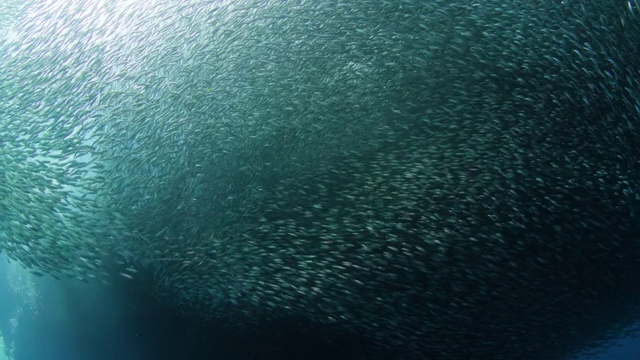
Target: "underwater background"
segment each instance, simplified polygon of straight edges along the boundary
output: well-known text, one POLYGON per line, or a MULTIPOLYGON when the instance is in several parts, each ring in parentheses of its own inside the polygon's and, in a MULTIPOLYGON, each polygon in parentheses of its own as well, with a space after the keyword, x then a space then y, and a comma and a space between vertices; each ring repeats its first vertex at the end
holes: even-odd
MULTIPOLYGON (((189 339, 189 321, 176 319, 147 295, 141 294, 126 283, 119 286, 106 286, 99 284, 88 284, 71 281, 58 281, 52 278, 37 278, 15 264, 7 262, 3 258, 0 267, 0 328, 4 344, 4 351, 0 356, 1 360, 17 360, 61 359, 70 360, 93 359, 174 359, 178 357, 188 359, 225 359, 237 355, 232 351, 225 353, 226 344, 216 344, 201 339, 189 339)), ((584 356, 577 359, 614 360, 632 360, 640 358, 640 338, 637 334, 614 339, 597 350, 597 356, 584 356)), ((319 358, 324 355, 328 358, 348 358, 348 356, 323 354, 319 351, 313 354, 292 352, 281 358, 319 358)))
POLYGON ((496 0, 288 1, 121 0, 7 0, 0 3, 0 354, 12 359, 637 359, 640 327, 640 3, 636 0, 496 0))
MULTIPOLYGON (((63 359, 67 360, 104 359, 210 359, 244 358, 235 351, 225 351, 229 344, 216 344, 201 337, 197 339, 190 338, 188 327, 197 325, 169 313, 146 294, 141 294, 126 283, 119 286, 108 286, 56 280, 51 278, 37 278, 13 263, 6 262, 3 257, 0 268, 0 332, 4 342, 0 360, 17 360, 63 359)), ((596 350, 596 356, 581 356, 576 359, 609 360, 632 360, 640 358, 640 338, 637 334, 613 339, 596 350)), ((348 354, 323 354, 320 350, 312 353, 293 350, 281 355, 281 358, 349 358, 348 354)), ((302 347, 308 344, 295 344, 302 347)), ((207 326, 200 326, 201 331, 207 326)))

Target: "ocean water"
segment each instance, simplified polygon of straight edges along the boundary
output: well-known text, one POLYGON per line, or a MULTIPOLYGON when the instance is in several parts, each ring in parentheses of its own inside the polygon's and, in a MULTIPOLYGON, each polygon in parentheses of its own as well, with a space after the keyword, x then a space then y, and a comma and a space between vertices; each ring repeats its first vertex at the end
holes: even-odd
MULTIPOLYGON (((6 360, 45 360, 97 360, 118 359, 129 360, 158 359, 239 359, 260 358, 274 358, 270 353, 281 354, 278 358, 288 359, 309 358, 349 358, 348 354, 332 354, 314 344, 299 343, 303 348, 293 348, 282 351, 260 341, 272 340, 267 336, 251 345, 258 349, 262 347, 267 351, 238 351, 232 343, 216 339, 221 337, 212 326, 193 318, 187 318, 160 304, 151 295, 141 290, 127 279, 108 285, 97 283, 83 283, 74 279, 64 280, 34 276, 14 262, 8 262, 3 255, 0 267, 0 329, 4 346, 1 359, 6 360)), ((340 346, 339 351, 349 350, 340 346)))
MULTIPOLYGON (((179 320, 147 295, 142 294, 129 284, 106 285, 80 283, 76 281, 59 281, 49 277, 37 278, 3 256, 0 263, 0 331, 2 338, 0 360, 54 360, 121 359, 125 360, 150 359, 174 359, 178 357, 185 359, 226 359, 225 350, 211 348, 213 344, 206 341, 196 341, 185 336, 186 327, 190 326, 187 321, 179 320)), ((596 351, 598 355, 578 358, 596 360, 631 360, 640 359, 640 335, 617 338, 596 351)), ((218 344, 222 348, 229 344, 218 344)), ((296 358, 287 356, 282 358, 296 358)))
MULTIPOLYGON (((150 359, 228 359, 224 350, 211 348, 216 345, 203 341, 195 341, 185 336, 186 327, 190 326, 187 321, 178 320, 147 295, 142 294, 126 283, 107 286, 99 284, 88 284, 75 281, 59 281, 49 277, 38 278, 2 256, 0 266, 0 335, 4 341, 0 345, 0 360, 54 360, 121 359, 125 360, 150 359)), ((604 360, 640 360, 640 335, 635 335, 612 340, 596 351, 597 355, 577 359, 604 360)), ((297 358, 286 354, 283 358, 297 358)), ((229 344, 218 344, 222 349, 229 344)))
POLYGON ((640 358, 640 339, 637 337, 629 337, 620 339, 615 342, 610 349, 604 352, 594 359, 606 360, 621 359, 636 359, 640 358))
POLYGON ((307 1, 303 0, 113 0, 7 0, 0 3, 0 354, 11 360, 194 359, 637 359, 640 330, 640 87, 640 1, 484 0, 307 1))

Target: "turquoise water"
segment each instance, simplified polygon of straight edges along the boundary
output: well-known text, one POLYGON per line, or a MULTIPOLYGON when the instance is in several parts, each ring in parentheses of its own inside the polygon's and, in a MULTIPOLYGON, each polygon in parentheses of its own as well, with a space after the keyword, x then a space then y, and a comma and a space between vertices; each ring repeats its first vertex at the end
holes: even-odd
MULTIPOLYGON (((474 359, 559 359, 623 336, 640 317, 640 237, 640 4, 636 1, 485 0, 381 1, 160 0, 136 1, 2 1, 0 11, 0 251, 13 261, 1 265, 0 322, 6 356, 18 359, 302 359, 474 359)), ((625 338, 621 348, 602 357, 635 356, 631 340, 625 338)))
MULTIPOLYGON (((112 286, 107 287, 81 283, 60 282, 51 278, 36 278, 15 264, 8 264, 3 257, 0 264, 0 337, 4 340, 0 342, 0 360, 43 360, 132 359, 162 359, 163 345, 150 335, 151 330, 142 326, 137 326, 137 333, 126 328, 132 324, 127 319, 135 318, 137 312, 141 311, 131 298, 131 294, 121 293, 112 286)), ((629 336, 612 342, 609 349, 602 351, 595 357, 584 357, 584 359, 601 360, 634 360, 640 357, 640 336, 629 336)))

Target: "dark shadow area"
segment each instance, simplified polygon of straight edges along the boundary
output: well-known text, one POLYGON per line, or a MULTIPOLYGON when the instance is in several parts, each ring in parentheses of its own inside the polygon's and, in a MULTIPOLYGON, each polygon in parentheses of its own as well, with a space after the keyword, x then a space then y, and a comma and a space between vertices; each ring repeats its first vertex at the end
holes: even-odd
MULTIPOLYGON (((56 280, 49 276, 34 279, 39 293, 40 305, 36 316, 28 309, 24 309, 15 335, 4 337, 15 341, 15 358, 22 360, 75 360, 200 359, 353 359, 392 358, 369 343, 335 327, 313 324, 302 318, 263 323, 252 329, 234 329, 233 324, 221 324, 214 321, 204 321, 196 315, 184 315, 156 301, 141 273, 137 279, 130 280, 113 276, 111 286, 98 283, 84 283, 74 280, 56 280)), ((2 323, 2 332, 8 332, 8 328, 2 323)), ((6 280, 6 271, 1 274, 6 280)))

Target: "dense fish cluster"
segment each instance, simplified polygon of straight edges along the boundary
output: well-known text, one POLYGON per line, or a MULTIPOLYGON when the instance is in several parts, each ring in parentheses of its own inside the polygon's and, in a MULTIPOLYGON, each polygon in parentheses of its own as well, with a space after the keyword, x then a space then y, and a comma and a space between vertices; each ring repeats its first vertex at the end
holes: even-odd
POLYGON ((104 259, 117 255, 125 277, 149 280, 160 298, 183 311, 243 327, 294 316, 319 325, 329 324, 365 337, 403 359, 556 359, 598 344, 639 318, 640 224, 640 2, 591 0, 379 1, 43 1, 5 2, 0 30, 0 249, 37 273, 109 281, 104 259))

